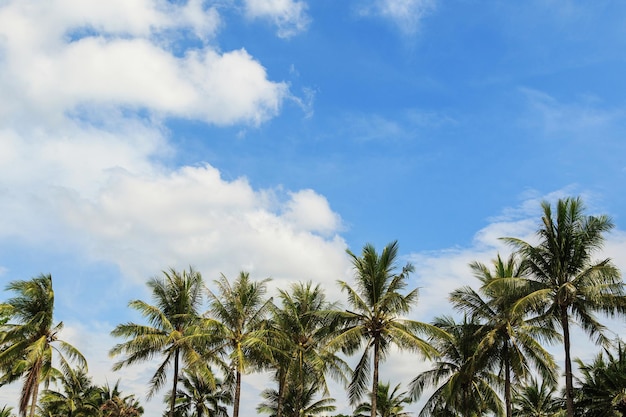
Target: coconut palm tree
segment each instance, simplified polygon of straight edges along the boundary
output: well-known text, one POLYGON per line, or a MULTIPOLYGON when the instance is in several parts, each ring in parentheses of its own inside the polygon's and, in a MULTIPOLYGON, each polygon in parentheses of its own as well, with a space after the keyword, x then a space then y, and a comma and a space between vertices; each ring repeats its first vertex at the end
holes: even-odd
POLYGON ((434 416, 452 416, 475 417, 490 413, 501 416, 503 412, 502 403, 496 391, 501 385, 501 381, 496 374, 492 372, 493 365, 486 356, 477 356, 475 353, 486 332, 484 326, 473 317, 465 317, 463 321, 458 324, 451 316, 436 317, 433 324, 443 330, 451 337, 438 337, 433 339, 433 344, 440 352, 440 359, 434 362, 433 368, 422 373, 412 380, 409 386, 409 391, 413 400, 417 400, 427 388, 434 386, 435 390, 425 403, 419 417, 434 416))
POLYGON ((334 403, 336 399, 325 396, 316 400, 316 396, 320 389, 318 382, 309 375, 306 380, 304 390, 295 385, 290 385, 285 389, 284 398, 279 398, 278 391, 272 389, 268 389, 262 392, 262 397, 266 400, 257 407, 257 412, 267 414, 271 417, 314 417, 327 414, 336 410, 334 403), (281 414, 278 414, 278 410, 279 402, 281 402, 281 414))
POLYGON ((220 280, 213 281, 218 289, 217 293, 209 291, 209 307, 208 316, 210 320, 209 324, 214 334, 213 352, 225 352, 235 380, 235 386, 233 410, 233 417, 239 417, 239 410, 241 394, 241 380, 244 373, 264 367, 271 359, 271 348, 268 342, 268 332, 267 319, 272 303, 271 299, 265 298, 268 279, 257 281, 250 280, 249 273, 242 271, 232 285, 222 273, 220 280))
POLYGON ((451 293, 450 298, 455 308, 484 323, 480 333, 484 336, 477 346, 476 355, 484 355, 496 362, 504 382, 504 394, 506 417, 512 417, 511 388, 513 379, 520 381, 528 377, 531 371, 531 365, 540 372, 542 378, 551 382, 556 383, 556 364, 551 354, 544 349, 541 342, 557 340, 559 336, 552 328, 537 325, 526 319, 526 312, 511 308, 521 295, 513 283, 516 277, 522 276, 521 264, 513 253, 505 263, 499 255, 493 262, 493 272, 485 265, 479 262, 472 262, 470 266, 475 277, 480 281, 481 285, 478 293, 468 286, 457 289, 451 293))
POLYGON ((138 311, 146 318, 149 324, 126 323, 118 325, 111 333, 114 337, 122 337, 128 340, 113 347, 109 353, 113 356, 124 354, 125 358, 115 363, 113 369, 118 370, 125 366, 152 359, 155 355, 163 355, 163 360, 151 379, 148 399, 161 388, 167 379, 167 370, 172 366, 172 394, 170 406, 170 417, 174 416, 175 398, 181 363, 187 366, 202 366, 202 349, 209 335, 200 324, 199 313, 203 297, 203 284, 201 274, 190 267, 189 270, 177 271, 172 268, 163 272, 163 276, 151 278, 147 284, 151 291, 154 304, 149 304, 141 300, 130 301, 129 306, 138 311))
POLYGON ((61 385, 61 390, 46 389, 42 394, 40 401, 40 406, 42 410, 42 414, 46 416, 65 416, 69 417, 92 416, 96 414, 99 410, 98 403, 99 397, 99 391, 96 387, 92 385, 91 379, 83 369, 67 369, 60 377, 55 378, 55 382, 61 385))
POLYGON ((98 403, 100 411, 102 417, 139 417, 145 411, 133 394, 129 395, 123 395, 119 388, 119 379, 112 388, 108 383, 98 388, 98 390, 100 397, 98 403))
MULTIPOLYGON (((377 394, 377 415, 380 417, 407 417, 411 414, 404 410, 405 405, 410 404, 412 401, 406 392, 400 392, 400 384, 396 385, 390 393, 390 383, 388 382, 387 384, 379 383, 377 394)), ((371 404, 368 402, 364 402, 357 406, 353 415, 355 417, 367 417, 371 415, 371 404)))
POLYGON ((539 382, 535 377, 531 377, 526 384, 519 386, 514 390, 513 401, 513 417, 560 417, 566 414, 563 408, 563 401, 557 394, 557 389, 554 383, 547 381, 543 381, 539 382))
POLYGON ((278 391, 279 395, 277 414, 281 415, 281 400, 287 383, 291 384, 297 395, 295 400, 303 396, 304 391, 308 389, 306 382, 307 377, 315 378, 318 382, 317 387, 323 391, 324 395, 329 395, 326 377, 327 373, 336 380, 343 383, 347 382, 347 374, 351 371, 347 363, 333 352, 327 349, 326 343, 336 327, 332 320, 331 311, 335 310, 337 306, 326 301, 324 291, 320 285, 314 285, 310 282, 304 283, 300 282, 290 285, 290 291, 279 290, 279 297, 281 301, 281 307, 273 306, 272 311, 272 325, 271 338, 275 353, 276 378, 279 385, 278 391))
POLYGON ((576 389, 578 394, 576 403, 578 414, 590 417, 621 417, 626 416, 626 349, 622 342, 618 342, 614 353, 607 349, 597 355, 591 363, 585 364, 579 359, 575 360, 579 367, 580 375, 576 389))
POLYGON ((14 417, 14 415, 12 412, 13 408, 5 405, 4 407, 0 409, 0 417, 14 417))
MULTIPOLYGON (((218 379, 215 379, 212 374, 205 371, 185 369, 182 374, 176 400, 176 414, 179 415, 199 417, 229 417, 226 406, 232 404, 232 389, 218 379)), ((168 394, 166 401, 170 399, 168 394)))
POLYGON ((86 370, 87 366, 85 358, 75 347, 59 339, 59 334, 63 328, 63 323, 54 324, 53 316, 54 304, 54 294, 51 275, 41 275, 30 280, 10 281, 5 290, 16 292, 16 296, 7 300, 0 307, 10 317, 9 322, 4 324, 4 331, 0 356, 0 368, 2 375, 0 386, 23 377, 23 384, 18 406, 20 415, 24 416, 28 413, 30 417, 34 416, 37 402, 40 382, 47 387, 51 379, 57 372, 52 364, 54 354, 64 371, 70 368, 69 360, 75 361, 78 366, 86 370))
POLYGON ((438 353, 429 342, 419 337, 419 334, 446 336, 444 331, 428 324, 404 318, 416 303, 418 298, 418 289, 402 294, 407 285, 409 273, 413 271, 413 266, 408 262, 399 272, 397 268, 398 242, 392 242, 385 247, 379 255, 372 244, 365 245, 360 256, 348 251, 354 267, 356 284, 354 288, 344 281, 338 281, 341 290, 346 292, 351 309, 337 313, 344 322, 344 327, 329 343, 329 347, 340 349, 347 354, 353 354, 364 346, 363 353, 353 373, 352 379, 348 387, 348 395, 354 405, 366 391, 368 380, 372 378, 371 401, 371 416, 376 417, 377 403, 376 394, 379 382, 379 366, 389 353, 391 347, 395 346, 401 349, 421 353, 430 359, 438 353), (371 363, 373 367, 373 375, 370 376, 371 363))
POLYGON ((596 317, 595 313, 603 313, 612 316, 626 314, 626 293, 619 269, 607 258, 598 261, 593 259, 594 254, 603 247, 604 235, 613 228, 613 223, 608 216, 588 216, 584 214, 584 206, 580 198, 568 198, 557 201, 554 214, 550 203, 543 201, 542 206, 543 212, 542 225, 537 232, 539 243, 535 245, 516 238, 504 238, 521 253, 525 260, 530 275, 522 280, 525 284, 527 294, 516 303, 515 308, 524 311, 531 309, 538 313, 545 326, 551 326, 562 331, 565 356, 565 394, 568 417, 573 417, 574 413, 573 376, 571 355, 570 324, 575 320, 588 335, 595 338, 597 343, 606 345, 609 341, 605 335, 605 326, 600 323, 596 317))

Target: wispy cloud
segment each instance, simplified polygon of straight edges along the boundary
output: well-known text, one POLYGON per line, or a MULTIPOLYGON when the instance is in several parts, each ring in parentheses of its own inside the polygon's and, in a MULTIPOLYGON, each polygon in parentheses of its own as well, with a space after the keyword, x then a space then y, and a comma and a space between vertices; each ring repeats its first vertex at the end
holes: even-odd
POLYGON ((379 17, 390 21, 400 29, 400 31, 407 35, 413 35, 419 30, 422 19, 427 15, 436 9, 436 0, 367 0, 364 5, 359 5, 357 10, 361 16, 368 17, 379 17))
POLYGON ((307 13, 308 4, 304 1, 290 0, 245 0, 244 2, 246 15, 252 19, 259 19, 268 20, 277 27, 277 35, 282 38, 289 38, 298 34, 306 30, 310 23, 310 18, 307 13))

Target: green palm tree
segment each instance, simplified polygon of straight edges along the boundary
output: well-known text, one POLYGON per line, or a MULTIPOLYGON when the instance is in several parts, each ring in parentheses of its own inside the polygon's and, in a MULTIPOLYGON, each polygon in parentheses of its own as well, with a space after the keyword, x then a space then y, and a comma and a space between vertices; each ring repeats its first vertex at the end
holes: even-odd
POLYGON ((512 417, 511 388, 513 379, 520 381, 528 377, 531 371, 531 365, 540 372, 543 378, 551 382, 556 383, 556 364, 552 356, 545 350, 540 342, 557 340, 559 336, 552 328, 547 328, 526 320, 526 312, 511 308, 521 295, 513 283, 516 277, 522 276, 521 264, 513 253, 505 263, 499 255, 493 262, 493 272, 484 264, 477 262, 469 264, 475 276, 480 282, 481 286, 478 293, 468 286, 463 287, 452 292, 450 298, 455 308, 475 318, 485 325, 481 332, 483 336, 478 345, 476 355, 486 355, 491 363, 496 362, 504 382, 504 394, 506 417, 512 417))
POLYGON ((613 224, 607 216, 585 216, 583 202, 578 198, 567 198, 557 201, 555 214, 547 201, 542 203, 543 212, 542 225, 537 232, 540 241, 536 246, 516 238, 504 238, 524 256, 530 276, 522 280, 526 286, 527 294, 518 301, 515 308, 525 312, 529 309, 536 311, 546 326, 557 328, 562 332, 565 355, 565 394, 568 417, 573 417, 574 413, 573 377, 571 355, 570 325, 575 319, 588 335, 595 338, 597 343, 606 344, 605 328, 594 315, 599 312, 612 316, 626 314, 626 298, 623 283, 619 269, 615 267, 609 258, 597 261, 591 257, 603 246, 604 234, 613 228, 613 224))
POLYGON ((345 325, 329 344, 331 348, 342 349, 345 354, 353 354, 364 346, 363 353, 353 373, 352 379, 348 387, 348 394, 352 403, 358 401, 365 392, 370 375, 370 364, 373 364, 372 387, 370 393, 372 409, 371 416, 375 417, 377 408, 376 396, 379 380, 379 363, 384 361, 390 349, 394 345, 401 349, 421 353, 429 358, 437 355, 437 351, 430 343, 418 336, 420 334, 445 336, 445 332, 428 324, 404 318, 416 303, 418 298, 418 290, 414 289, 406 294, 401 293, 406 288, 409 273, 413 271, 413 266, 407 263, 398 273, 397 268, 398 242, 392 242, 385 247, 380 256, 371 244, 365 245, 360 257, 349 251, 355 271, 356 287, 352 287, 343 281, 338 281, 342 291, 346 291, 348 302, 353 309, 338 313, 345 325))
POLYGON ((311 377, 307 377, 306 387, 302 390, 298 386, 291 385, 287 386, 283 399, 279 398, 278 390, 268 389, 262 392, 262 397, 266 400, 257 407, 257 412, 267 414, 271 417, 313 417, 325 415, 336 410, 335 399, 325 396, 316 400, 316 396, 320 389, 318 382, 311 377), (282 408, 281 414, 278 414, 278 408, 279 402, 282 402, 281 408, 282 408))
POLYGON ((119 388, 119 379, 112 388, 108 383, 98 388, 100 398, 98 402, 100 412, 102 417, 139 417, 145 411, 133 394, 129 395, 123 395, 119 388))
POLYGON ((433 416, 454 416, 475 417, 490 413, 497 415, 502 415, 503 411, 502 403, 496 391, 501 385, 501 379, 491 370, 492 366, 487 357, 474 355, 485 334, 484 326, 473 317, 465 317, 463 321, 458 324, 451 316, 436 317, 433 323, 447 333, 450 337, 437 337, 433 339, 433 343, 440 353, 440 359, 434 362, 434 367, 422 373, 412 380, 409 386, 409 391, 413 400, 417 400, 427 388, 434 386, 435 390, 425 403, 420 413, 420 417, 433 416))
POLYGON ((14 417, 14 415, 12 412, 13 408, 5 405, 4 407, 0 409, 0 417, 14 417))
POLYGON ((24 380, 18 406, 20 415, 25 416, 28 410, 30 417, 34 416, 40 383, 47 387, 52 377, 58 372, 52 366, 53 352, 64 370, 71 368, 68 360, 74 360, 80 368, 88 369, 85 358, 75 347, 59 339, 59 334, 63 327, 63 322, 53 325, 54 295, 51 275, 41 275, 30 280, 10 281, 5 290, 16 292, 16 296, 8 300, 0 307, 10 317, 9 322, 4 324, 4 331, 0 356, 0 368, 2 375, 0 386, 15 381, 22 376, 24 380))
POLYGON ((232 389, 211 374, 197 370, 185 369, 180 379, 180 386, 177 392, 176 407, 176 411, 177 415, 181 415, 199 417, 228 417, 226 405, 232 404, 232 389))
POLYGON ((580 375, 577 388, 578 397, 576 402, 578 414, 590 417, 621 417, 626 416, 626 347, 619 341, 614 353, 607 349, 597 355, 591 363, 585 364, 579 359, 575 360, 579 367, 580 375))
MULTIPOLYGON (((388 382, 387 384, 379 383, 377 394, 377 415, 380 417, 407 417, 411 414, 404 410, 405 405, 410 404, 412 401, 406 392, 400 392, 400 384, 396 385, 390 393, 390 383, 388 382)), ((368 402, 364 402, 357 406, 353 415, 355 417, 367 417, 371 415, 371 404, 368 402)))
POLYGON ((538 382, 537 378, 531 377, 527 384, 522 385, 514 390, 513 401, 513 417, 560 417, 566 414, 563 408, 563 402, 561 398, 557 396, 557 391, 556 386, 553 382, 545 381, 538 382))
POLYGON ((268 342, 267 318, 272 301, 265 298, 268 279, 257 281, 252 281, 247 272, 241 272, 232 285, 222 273, 220 280, 213 281, 219 290, 217 294, 209 291, 209 315, 215 342, 212 347, 214 352, 224 352, 228 357, 228 362, 235 380, 235 386, 233 410, 233 417, 239 417, 239 410, 241 394, 241 380, 244 373, 264 367, 271 359, 271 348, 268 342))
POLYGON ((203 297, 203 282, 200 273, 191 268, 181 273, 173 269, 163 272, 163 276, 151 278, 147 284, 151 290, 154 304, 149 304, 141 300, 134 300, 129 303, 130 307, 140 312, 148 321, 148 325, 132 323, 120 324, 110 333, 114 336, 128 339, 127 341, 116 345, 110 351, 111 356, 123 354, 125 358, 115 363, 113 369, 118 370, 125 366, 152 359, 157 354, 165 357, 151 379, 148 399, 161 388, 167 379, 167 370, 173 365, 172 380, 172 395, 170 405, 170 417, 174 416, 175 398, 181 363, 190 366, 201 366, 202 353, 201 349, 208 336, 200 325, 199 312, 203 297))
POLYGON ((320 383, 315 386, 320 388, 325 396, 329 394, 326 377, 328 373, 337 381, 347 383, 347 373, 351 371, 346 362, 327 348, 326 344, 336 327, 332 320, 332 312, 337 306, 327 302, 323 289, 320 285, 313 286, 311 282, 303 283, 299 282, 292 284, 289 291, 279 290, 279 297, 281 301, 281 308, 274 307, 272 315, 272 341, 276 352, 275 356, 276 376, 279 386, 279 399, 277 413, 281 416, 282 395, 288 382, 295 387, 296 399, 304 396, 304 392, 307 388, 306 379, 312 377, 320 383))
POLYGON ((60 383, 62 390, 56 390, 48 389, 43 392, 40 401, 40 405, 44 416, 65 416, 69 417, 92 416, 96 414, 98 410, 99 391, 96 387, 92 385, 91 379, 84 370, 67 369, 60 377, 55 378, 55 382, 60 383))

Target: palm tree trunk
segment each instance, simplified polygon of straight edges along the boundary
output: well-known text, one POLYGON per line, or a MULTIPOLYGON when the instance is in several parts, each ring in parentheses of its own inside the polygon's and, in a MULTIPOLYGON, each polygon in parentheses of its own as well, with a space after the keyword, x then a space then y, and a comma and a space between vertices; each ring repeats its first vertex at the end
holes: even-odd
POLYGON ((39 384, 38 383, 34 385, 32 399, 29 414, 30 417, 34 417, 35 414, 37 401, 38 395, 39 384))
POLYGON ((504 354, 505 381, 504 391, 506 414, 507 417, 512 417, 511 391, 511 374, 509 352, 508 347, 505 347, 504 354))
POLYGON ((278 397, 277 412, 276 417, 282 417, 282 411, 284 399, 284 395, 286 380, 286 375, 287 373, 283 366, 279 365, 278 388, 278 397))
POLYGON ((379 348, 379 340, 377 337, 374 341, 374 365, 373 382, 373 386, 371 396, 371 417, 376 417, 377 411, 377 397, 379 374, 379 359, 380 355, 379 348))
POLYGON ((239 417, 239 411, 241 388, 241 373, 238 369, 236 372, 236 382, 235 393, 233 411, 233 417, 239 417))
POLYGON ((574 417, 573 391, 573 376, 570 352, 571 348, 570 341, 569 323, 567 310, 567 306, 561 306, 561 321, 563 332, 565 355, 565 391, 566 403, 567 417, 574 417))
POLYGON ((173 386, 172 391, 170 403, 170 411, 169 413, 170 417, 174 417, 174 413, 175 403, 177 391, 177 384, 179 368, 179 351, 178 347, 175 351, 174 364, 173 386))

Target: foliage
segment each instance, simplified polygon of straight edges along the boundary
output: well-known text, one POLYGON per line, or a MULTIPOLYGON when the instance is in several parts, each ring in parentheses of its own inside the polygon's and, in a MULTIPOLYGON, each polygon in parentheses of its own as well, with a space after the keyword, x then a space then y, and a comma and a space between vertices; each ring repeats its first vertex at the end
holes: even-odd
POLYGON ((560 329, 562 333, 565 353, 565 393, 568 417, 574 416, 573 391, 573 377, 571 359, 570 325, 573 320, 577 321, 583 330, 601 344, 609 343, 605 333, 605 327, 597 320, 595 313, 599 312, 612 316, 626 314, 626 300, 624 286, 620 272, 608 258, 597 261, 591 258, 602 246, 604 241, 604 234, 613 228, 613 224, 607 216, 585 216, 583 202, 578 198, 567 198, 557 201, 554 214, 551 205, 547 202, 542 203, 543 212, 542 225, 537 232, 539 242, 536 246, 513 237, 505 239, 515 247, 523 257, 529 276, 521 280, 520 285, 525 284, 526 295, 517 302, 515 308, 523 311, 532 310, 538 314, 538 321, 545 326, 560 329))
POLYGON ((428 342, 417 335, 420 333, 444 337, 445 332, 428 324, 403 318, 408 314, 418 300, 418 290, 414 289, 406 294, 402 294, 406 287, 409 273, 413 271, 413 265, 407 264, 397 273, 398 242, 391 242, 379 255, 371 244, 365 245, 360 256, 348 251, 354 267, 356 284, 354 288, 343 281, 339 281, 340 288, 346 292, 351 309, 338 314, 344 322, 344 327, 336 337, 330 342, 330 346, 337 348, 350 355, 363 348, 363 353, 353 373, 352 379, 348 387, 348 394, 352 403, 356 403, 365 392, 370 376, 371 365, 373 364, 372 388, 370 392, 372 410, 371 415, 375 417, 377 408, 375 395, 379 381, 379 362, 384 361, 392 346, 422 354, 429 358, 437 355, 436 349, 428 342))
MULTIPOLYGON (((404 411, 404 407, 412 402, 411 398, 407 395, 407 392, 399 392, 400 388, 400 384, 396 385, 390 393, 390 383, 379 383, 377 393, 377 417, 408 417, 411 413, 404 411)), ((371 415, 371 405, 369 402, 365 402, 358 405, 355 409, 353 416, 356 417, 367 417, 371 415)))
POLYGON ((503 412, 502 403, 497 393, 497 389, 501 386, 502 381, 491 370, 490 359, 485 356, 476 356, 475 352, 486 333, 482 324, 475 318, 466 318, 458 324, 452 317, 445 316, 434 319, 434 324, 452 337, 440 337, 433 339, 433 345, 440 351, 441 358, 433 363, 433 368, 422 373, 412 380, 409 386, 412 399, 417 400, 427 388, 434 387, 435 391, 428 399, 420 413, 420 417, 433 416, 480 416, 486 413, 494 413, 500 416, 503 412))
MULTIPOLYGON (((175 414, 182 416, 205 417, 229 417, 226 406, 232 404, 233 401, 231 388, 218 379, 214 379, 213 375, 205 371, 185 369, 179 381, 180 383, 176 398, 175 414)), ((168 394, 166 401, 171 400, 168 394)))
POLYGON ((5 289, 17 294, 1 305, 0 309, 9 315, 9 322, 5 324, 0 355, 0 367, 1 375, 0 386, 23 378, 23 383, 19 403, 19 412, 22 417, 28 413, 32 417, 36 409, 39 385, 42 381, 47 388, 52 378, 60 373, 53 366, 53 352, 66 373, 70 368, 69 360, 73 360, 82 368, 87 369, 86 360, 80 352, 70 344, 59 339, 59 334, 63 328, 63 322, 53 325, 54 295, 51 275, 41 275, 30 280, 11 281, 5 289))
POLYGON ((564 404, 562 399, 557 394, 556 385, 551 381, 543 381, 539 382, 536 378, 531 377, 526 384, 519 386, 514 390, 513 401, 513 417, 561 417, 565 415, 564 404))
POLYGON ((40 406, 43 415, 50 417, 63 416, 71 417, 92 416, 98 412, 99 391, 92 384, 91 379, 83 369, 76 370, 72 369, 67 369, 62 375, 55 379, 55 383, 61 384, 61 390, 48 389, 42 392, 42 396, 40 400, 40 406))
MULTIPOLYGON (((156 354, 165 357, 150 380, 149 398, 162 387, 166 380, 166 373, 170 366, 173 366, 172 385, 172 392, 175 397, 181 362, 187 366, 200 366, 202 357, 201 347, 206 341, 208 335, 200 324, 199 311, 202 301, 203 282, 199 272, 190 268, 181 273, 173 269, 163 272, 163 276, 151 278, 147 284, 151 291, 154 304, 149 304, 140 300, 130 301, 129 306, 142 314, 149 321, 147 325, 132 323, 120 324, 110 333, 116 337, 121 337, 129 340, 113 347, 110 352, 112 356, 124 354, 125 358, 114 364, 114 370, 130 365, 152 359, 156 354)), ((174 412, 174 396, 169 408, 171 417, 174 412)))

